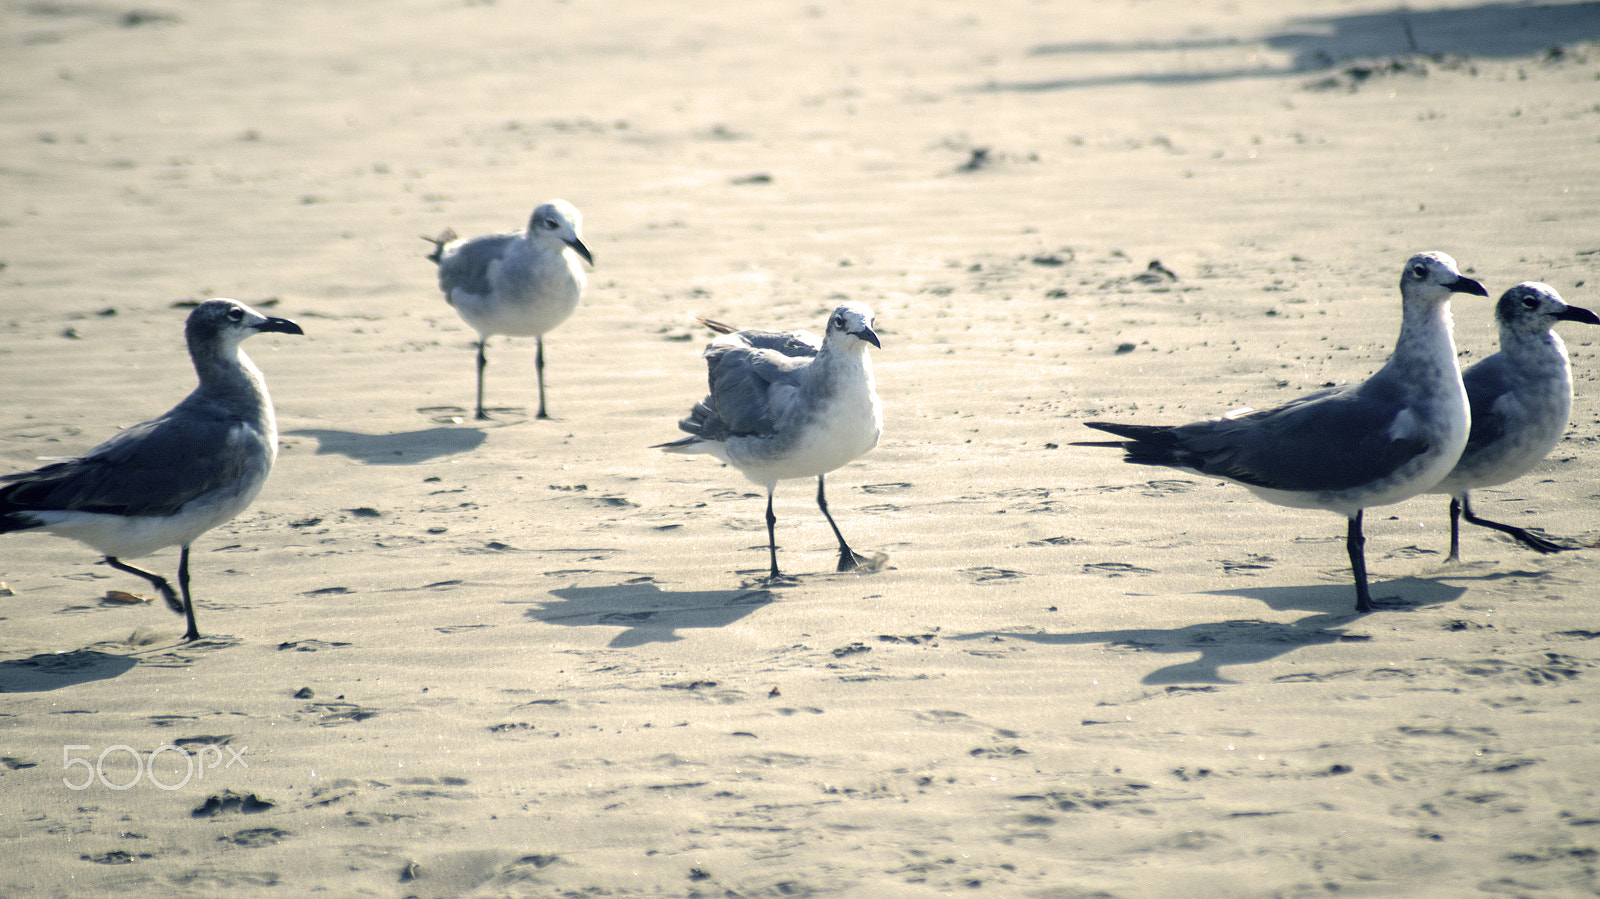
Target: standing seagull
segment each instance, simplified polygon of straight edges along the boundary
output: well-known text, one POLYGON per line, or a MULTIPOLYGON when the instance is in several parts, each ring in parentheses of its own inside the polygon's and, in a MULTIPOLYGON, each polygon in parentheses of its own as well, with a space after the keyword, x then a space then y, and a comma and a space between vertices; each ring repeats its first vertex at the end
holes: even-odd
POLYGON ((476 419, 488 420, 483 398, 486 341, 492 335, 535 336, 540 419, 548 419, 545 400, 543 336, 567 319, 575 310, 587 281, 579 258, 593 265, 593 256, 581 239, 581 214, 573 204, 557 198, 534 209, 524 233, 501 233, 461 240, 448 228, 436 238, 422 238, 435 244, 435 251, 426 257, 438 264, 438 281, 446 299, 466 323, 478 332, 476 419))
POLYGON ((882 348, 873 327, 874 313, 866 304, 850 302, 837 307, 829 317, 823 340, 805 331, 786 333, 758 330, 737 331, 713 322, 704 323, 722 333, 702 353, 708 364, 710 392, 678 426, 692 436, 657 446, 671 452, 689 454, 708 453, 733 466, 767 491, 766 519, 772 580, 782 579, 777 565, 773 495, 778 480, 817 477, 817 502, 839 542, 838 572, 851 571, 869 560, 851 551, 829 512, 825 497, 825 475, 874 449, 882 432, 882 410, 866 345, 882 348))
POLYGON ((243 512, 262 488, 277 455, 277 433, 272 406, 261 373, 238 346, 244 339, 261 332, 304 334, 292 320, 266 317, 234 299, 211 299, 197 306, 188 317, 184 335, 200 384, 182 402, 160 417, 128 428, 80 457, 0 478, 0 505, 0 532, 40 530, 75 539, 102 553, 110 567, 145 578, 187 622, 185 641, 199 638, 189 584, 189 556, 192 540, 243 512), (182 546, 178 574, 181 603, 166 578, 122 562, 174 545, 182 546))
POLYGON ((1469 406, 1456 359, 1449 305, 1452 292, 1488 296, 1481 283, 1461 275, 1453 259, 1442 253, 1423 253, 1408 259, 1401 276, 1402 324, 1395 348, 1387 363, 1366 382, 1314 393, 1273 409, 1241 412, 1224 418, 1171 427, 1090 422, 1086 425, 1124 437, 1125 441, 1079 444, 1123 447, 1130 463, 1169 466, 1237 483, 1275 505, 1330 510, 1348 517, 1347 548, 1354 575, 1357 613, 1371 611, 1361 524, 1365 507, 1396 503, 1429 490, 1450 472, 1465 446, 1469 430, 1469 406))
POLYGON ((1600 324, 1600 317, 1588 310, 1567 305, 1552 286, 1537 282, 1523 282, 1506 291, 1498 301, 1496 311, 1501 350, 1464 370, 1463 379, 1471 407, 1471 428, 1466 447, 1453 471, 1428 493, 1450 495, 1451 534, 1448 561, 1459 561, 1459 522, 1463 514, 1469 523, 1502 531, 1542 554, 1569 549, 1518 527, 1475 517, 1469 503, 1469 489, 1501 485, 1522 476, 1541 462, 1562 438, 1572 403, 1572 377, 1565 346, 1552 329, 1558 320, 1600 324))

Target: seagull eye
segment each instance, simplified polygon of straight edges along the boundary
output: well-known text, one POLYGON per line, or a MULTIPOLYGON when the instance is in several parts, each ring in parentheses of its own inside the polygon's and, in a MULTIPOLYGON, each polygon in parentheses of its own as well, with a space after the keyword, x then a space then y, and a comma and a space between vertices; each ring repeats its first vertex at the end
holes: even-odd
POLYGON ((1526 298, 1522 300, 1523 307, 1529 310, 1533 310, 1537 308, 1539 304, 1537 300, 1533 298, 1526 298))
POLYGON ((548 219, 544 221, 544 225, 547 230, 555 230, 559 227, 559 223, 553 219, 548 219))
POLYGON ((1428 273, 1426 265, 1419 263, 1412 267, 1412 275, 1418 279, 1422 279, 1426 277, 1428 273))
POLYGON ((244 314, 243 309, 237 307, 233 307, 228 310, 227 316, 231 322, 236 322, 242 321, 244 314))

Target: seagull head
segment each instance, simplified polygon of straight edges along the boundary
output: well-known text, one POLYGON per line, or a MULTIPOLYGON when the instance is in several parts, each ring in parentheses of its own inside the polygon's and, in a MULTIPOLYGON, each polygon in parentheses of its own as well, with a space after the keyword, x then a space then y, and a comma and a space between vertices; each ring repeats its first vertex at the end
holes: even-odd
POLYGON ((1600 325, 1600 317, 1590 310, 1566 304, 1554 288, 1541 282, 1523 282, 1509 289, 1500 297, 1496 309, 1496 316, 1502 328, 1539 333, 1546 331, 1558 321, 1571 321, 1600 325))
POLYGON ((873 329, 875 316, 871 308, 865 304, 854 302, 848 302, 837 307, 830 316, 827 328, 827 338, 851 338, 869 343, 881 349, 882 345, 878 336, 873 329))
POLYGON ((593 256, 581 239, 582 215, 574 205, 564 200, 555 199, 541 205, 533 211, 527 229, 527 239, 532 240, 555 240, 570 247, 590 265, 594 264, 593 256))
POLYGON ((1408 299, 1412 298, 1436 302, 1447 299, 1450 293, 1465 293, 1487 297, 1487 292, 1480 282, 1462 275, 1453 258, 1443 252, 1428 252, 1412 256, 1406 263, 1402 275, 1400 285, 1403 298, 1408 299))
POLYGON ((300 335, 304 333, 299 325, 287 319, 265 316, 238 300, 219 298, 200 303, 191 313, 186 322, 186 339, 192 351, 201 346, 234 345, 255 333, 272 332, 300 335))

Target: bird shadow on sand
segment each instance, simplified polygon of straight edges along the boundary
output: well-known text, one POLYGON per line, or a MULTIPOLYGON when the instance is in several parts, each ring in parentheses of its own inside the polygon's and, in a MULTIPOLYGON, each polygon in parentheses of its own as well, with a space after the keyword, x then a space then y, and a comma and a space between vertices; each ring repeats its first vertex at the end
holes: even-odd
MULTIPOLYGON (((1039 44, 1028 50, 1030 56, 1065 58, 1125 54, 1134 70, 1109 74, 1097 71, 1031 81, 989 83, 982 90, 1036 92, 1136 83, 1177 84, 1250 78, 1275 78, 1329 70, 1344 61, 1404 54, 1439 60, 1455 57, 1503 59, 1543 54, 1547 64, 1577 57, 1558 46, 1600 38, 1600 2, 1533 4, 1522 2, 1491 2, 1472 7, 1432 10, 1390 9, 1290 19, 1278 30, 1262 34, 1225 35, 1125 42, 1073 41, 1039 44), (1281 64, 1264 63, 1241 68, 1229 66, 1194 67, 1191 59, 1198 53, 1259 45, 1289 58, 1281 64)), ((1382 69, 1378 66, 1358 66, 1347 72, 1357 82, 1382 69)), ((1421 64, 1389 64, 1398 71, 1427 72, 1421 64)))
POLYGON ((1029 633, 999 632, 968 634, 948 638, 954 640, 991 639, 995 638, 1058 646, 1103 644, 1115 652, 1187 655, 1199 653, 1199 658, 1167 665, 1145 675, 1140 682, 1149 685, 1237 683, 1219 673, 1222 667, 1260 663, 1288 653, 1300 647, 1338 642, 1352 638, 1342 628, 1326 627, 1328 616, 1314 615, 1290 624, 1256 620, 1236 620, 1205 623, 1170 629, 1132 629, 1070 633, 1029 633))
MULTIPOLYGON (((1306 611, 1322 613, 1331 619, 1354 616, 1355 593, 1353 585, 1346 583, 1310 586, 1246 587, 1209 591, 1202 595, 1237 596, 1258 601, 1276 611, 1306 611)), ((1456 601, 1466 592, 1464 588, 1447 585, 1434 578, 1402 577, 1371 585, 1373 604, 1379 612, 1402 612, 1437 606, 1456 601)))
POLYGON ((318 441, 317 455, 338 454, 373 465, 393 465, 414 464, 441 457, 472 451, 486 441, 486 432, 478 428, 437 427, 420 430, 389 434, 365 434, 357 432, 325 429, 304 429, 285 432, 285 436, 311 437, 318 441))
POLYGON ((135 656, 110 653, 90 648, 84 648, 67 652, 42 653, 26 658, 0 661, 0 693, 18 693, 45 692, 94 681, 115 678, 137 666, 139 662, 135 656))
POLYGON ((765 589, 667 592, 653 583, 626 583, 612 586, 565 588, 549 591, 556 600, 524 612, 527 618, 563 626, 624 628, 609 643, 612 648, 624 648, 655 642, 669 642, 685 639, 679 630, 725 627, 775 600, 773 593, 765 589))
MULTIPOLYGON (((1307 587, 1266 587, 1212 591, 1210 595, 1231 595, 1256 599, 1276 610, 1311 611, 1315 613, 1288 624, 1255 619, 1210 622, 1169 629, 1128 629, 1074 633, 1039 633, 993 632, 954 636, 952 640, 996 638, 1052 645, 1105 645, 1117 652, 1186 655, 1199 654, 1198 658, 1161 667, 1142 677, 1144 685, 1208 683, 1221 684, 1237 682, 1220 674, 1223 667, 1261 663, 1303 647, 1340 642, 1363 642, 1368 636, 1350 633, 1344 626, 1360 619, 1353 612, 1353 590, 1348 584, 1307 587)), ((1466 590, 1424 579, 1402 578, 1374 587, 1374 602, 1382 612, 1409 611, 1441 605, 1460 597, 1466 590)))

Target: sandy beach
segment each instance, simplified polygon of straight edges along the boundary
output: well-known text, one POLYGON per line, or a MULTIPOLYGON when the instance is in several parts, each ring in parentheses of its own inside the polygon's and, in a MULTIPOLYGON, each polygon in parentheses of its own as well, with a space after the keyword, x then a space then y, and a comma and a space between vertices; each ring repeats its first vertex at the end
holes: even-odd
MULTIPOLYGON (((244 514, 195 541, 191 565, 202 640, 182 642, 183 623, 135 579, 76 542, 35 533, 0 536, 0 897, 120 896, 1319 897, 1593 896, 1600 890, 1600 327, 1562 323, 1576 389, 1567 436, 1529 476, 1472 494, 1477 513, 1561 537, 1575 550, 1542 556, 1489 529, 1464 527, 1461 563, 1448 563, 1447 497, 1426 495, 1365 514, 1375 612, 1356 616, 1342 517, 1266 504, 1235 485, 1121 462, 1084 420, 1178 424, 1367 378, 1395 346, 1401 265, 1415 251, 1446 251, 1491 294, 1452 303, 1463 366, 1496 351, 1493 299, 1518 281, 1547 281, 1572 305, 1600 309, 1600 3, 1175 2, 797 3, 414 0, 292 4, 239 0, 132 5, 0 2, 0 475, 76 454, 171 407, 194 387, 182 326, 193 301, 232 296, 305 329, 248 342, 277 408, 281 450, 267 487, 244 514), (830 509, 855 548, 887 555, 881 571, 834 574, 835 543, 806 480, 778 488, 778 552, 793 585, 767 585, 763 489, 717 461, 657 451, 706 389, 703 316, 743 326, 817 330, 844 299, 876 310, 885 435, 874 452, 828 476, 830 509), (577 205, 595 262, 578 312, 545 339, 551 420, 538 420, 532 338, 490 342, 486 422, 472 419, 474 334, 442 299, 422 235, 511 231, 557 196, 577 205)), ((176 549, 135 561, 172 577, 176 549)))

